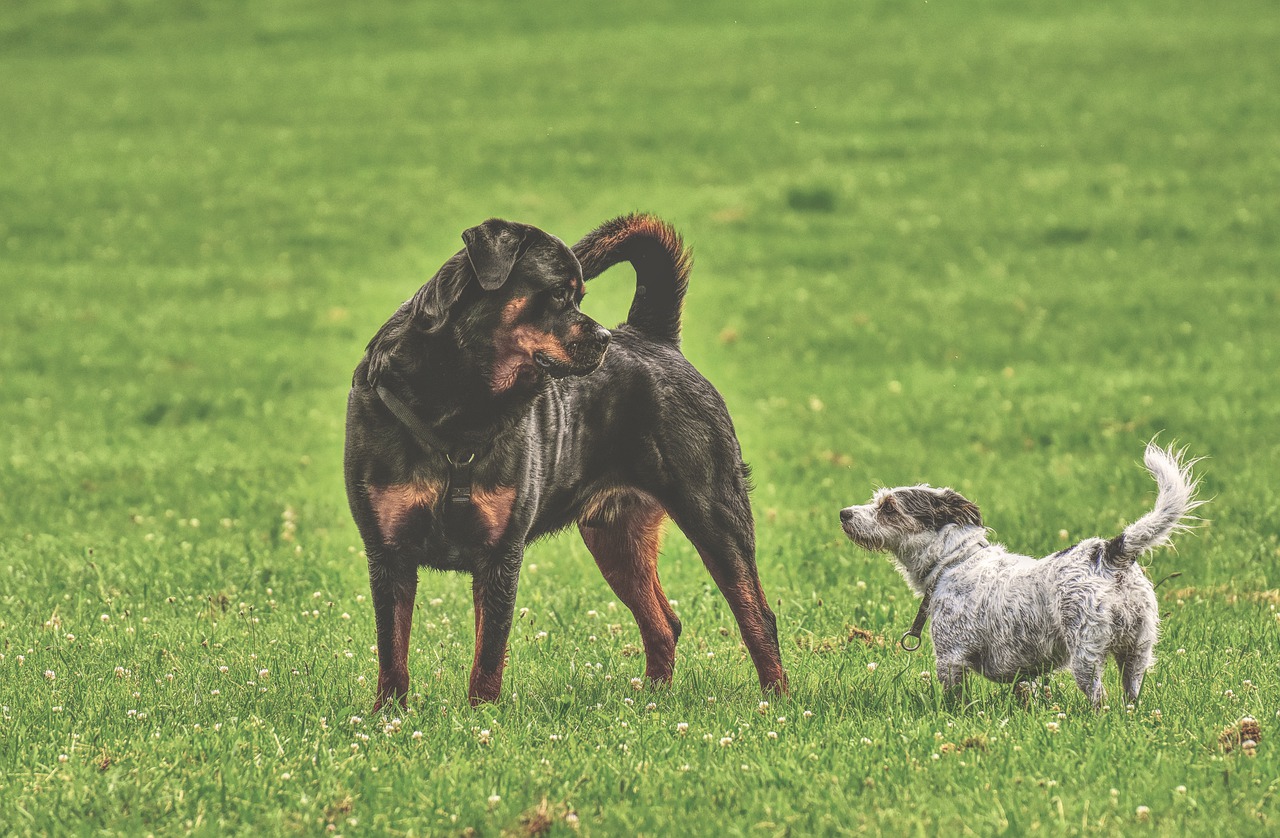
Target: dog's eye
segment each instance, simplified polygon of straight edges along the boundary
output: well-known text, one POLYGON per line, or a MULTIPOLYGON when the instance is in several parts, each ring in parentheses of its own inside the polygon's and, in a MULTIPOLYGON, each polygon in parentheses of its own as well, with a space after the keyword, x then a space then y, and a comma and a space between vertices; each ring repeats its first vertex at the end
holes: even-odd
POLYGON ((570 289, 562 287, 553 290, 551 294, 551 301, 558 305, 565 305, 568 301, 571 295, 570 289))
POLYGON ((897 503, 892 495, 887 495, 878 503, 877 510, 878 514, 892 515, 900 513, 897 503))

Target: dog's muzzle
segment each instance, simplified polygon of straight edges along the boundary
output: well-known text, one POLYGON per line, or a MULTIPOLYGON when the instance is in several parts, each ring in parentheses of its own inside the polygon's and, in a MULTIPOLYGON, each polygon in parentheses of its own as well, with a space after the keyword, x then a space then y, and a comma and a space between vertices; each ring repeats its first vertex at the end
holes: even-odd
MULTIPOLYGON (((573 362, 572 366, 566 367, 563 375, 586 375, 596 370, 602 362, 612 338, 611 331, 597 324, 587 330, 584 337, 565 346, 567 353, 573 362)), ((535 353, 535 361, 552 375, 557 373, 540 360, 535 353)))

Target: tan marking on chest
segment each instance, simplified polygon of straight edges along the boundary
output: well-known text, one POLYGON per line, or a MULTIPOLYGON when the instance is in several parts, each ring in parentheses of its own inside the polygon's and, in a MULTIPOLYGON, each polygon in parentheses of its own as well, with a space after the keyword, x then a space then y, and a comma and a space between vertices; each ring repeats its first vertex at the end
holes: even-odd
POLYGON ((498 486, 488 489, 473 488, 471 497, 478 521, 487 533, 487 543, 491 545, 496 544, 508 528, 516 497, 515 487, 498 486))
POLYGON ((415 509, 431 509, 439 500, 443 490, 443 484, 439 482, 416 481, 410 483, 368 487, 368 493, 384 542, 391 543, 395 541, 395 535, 415 509))

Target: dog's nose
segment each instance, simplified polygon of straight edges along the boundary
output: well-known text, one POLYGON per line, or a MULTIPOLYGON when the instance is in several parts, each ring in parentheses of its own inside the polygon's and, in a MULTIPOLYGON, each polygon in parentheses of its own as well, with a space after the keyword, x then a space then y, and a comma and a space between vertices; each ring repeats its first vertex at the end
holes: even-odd
POLYGON ((611 340, 612 335, 611 331, 601 325, 597 325, 594 330, 594 340, 603 347, 607 347, 611 340))
POLYGON ((846 508, 841 511, 840 516, 842 523, 848 523, 854 516, 854 512, 852 508, 846 508))

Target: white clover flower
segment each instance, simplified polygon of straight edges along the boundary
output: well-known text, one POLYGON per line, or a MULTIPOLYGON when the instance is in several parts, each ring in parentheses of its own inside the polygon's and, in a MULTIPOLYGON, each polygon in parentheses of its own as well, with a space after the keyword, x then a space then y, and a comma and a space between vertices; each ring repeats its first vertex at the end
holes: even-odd
POLYGON ((52 670, 45 670, 43 674, 46 680, 52 681, 56 679, 56 673, 52 670))
POLYGON ((676 729, 677 733, 683 735, 687 733, 689 726, 687 722, 681 722, 676 725, 676 729))
POLYGON ((777 732, 771 730, 766 733, 767 738, 773 740, 777 740, 778 736, 777 732))
POLYGON ((719 745, 722 747, 727 747, 732 745, 733 741, 732 737, 728 736, 724 736, 719 741, 719 745))
POLYGON ((878 668, 878 663, 873 661, 867 664, 867 668, 868 672, 873 672, 878 668))
POLYGON ((496 793, 488 796, 488 803, 491 807, 497 805, 501 801, 501 797, 496 793))

